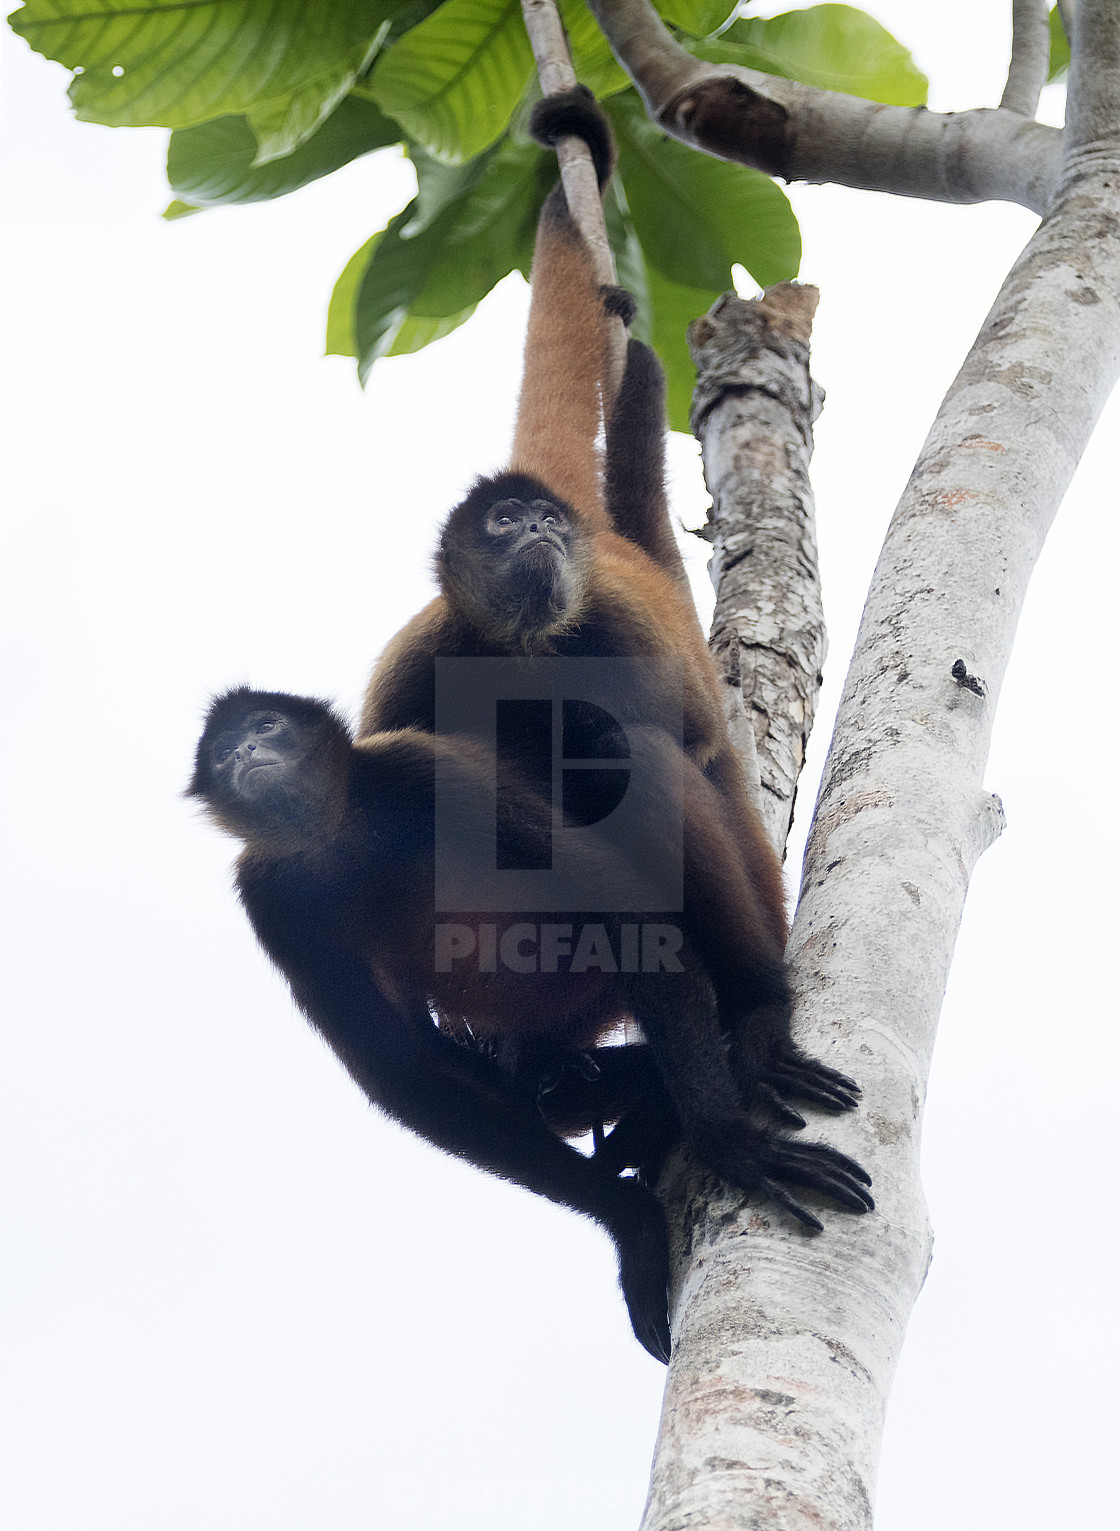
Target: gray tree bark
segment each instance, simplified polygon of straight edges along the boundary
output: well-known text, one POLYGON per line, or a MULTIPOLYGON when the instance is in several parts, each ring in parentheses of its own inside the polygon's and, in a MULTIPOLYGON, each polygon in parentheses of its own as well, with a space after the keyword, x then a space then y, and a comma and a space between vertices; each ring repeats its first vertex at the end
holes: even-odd
MULTIPOLYGON (((1001 805, 982 785, 994 712, 1029 577, 1051 522, 1120 366, 1120 8, 1106 0, 1083 0, 1078 9, 1061 169, 1046 216, 1007 279, 940 410, 889 529, 871 586, 820 790, 789 949, 798 997, 798 1033, 809 1048, 861 1080, 862 1110, 827 1124, 827 1139, 865 1163, 875 1177, 876 1213, 858 1220, 817 1205, 827 1225, 819 1238, 712 1182, 682 1153, 671 1162, 664 1186, 671 1224, 680 1230, 673 1294, 674 1348, 643 1531, 679 1531, 683 1527, 863 1531, 871 1525, 876 1463, 888 1392, 909 1315, 926 1270, 932 1244, 918 1170, 922 1109, 936 1024, 972 867, 1003 825, 1001 805)), ((736 611, 766 610, 762 587, 732 597, 736 611)), ((705 412, 704 439, 719 486, 721 454, 705 412)), ((771 733, 753 729, 765 773, 771 733)))

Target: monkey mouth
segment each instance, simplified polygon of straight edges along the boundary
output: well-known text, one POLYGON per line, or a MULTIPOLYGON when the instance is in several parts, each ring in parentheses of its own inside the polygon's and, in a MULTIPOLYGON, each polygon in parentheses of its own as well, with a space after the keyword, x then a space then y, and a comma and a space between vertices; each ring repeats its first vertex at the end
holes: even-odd
POLYGON ((248 761, 240 772, 239 785, 244 784, 251 775, 261 770, 276 766, 279 762, 268 760, 248 761))
POLYGON ((523 557, 531 558, 544 552, 562 556, 564 552, 563 545, 559 539, 548 534, 541 534, 531 542, 526 544, 522 550, 523 557))

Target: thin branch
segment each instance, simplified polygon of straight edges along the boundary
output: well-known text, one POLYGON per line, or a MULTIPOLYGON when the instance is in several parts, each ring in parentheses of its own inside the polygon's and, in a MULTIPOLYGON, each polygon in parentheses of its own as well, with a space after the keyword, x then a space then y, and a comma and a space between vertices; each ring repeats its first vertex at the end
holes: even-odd
MULTIPOLYGON (((593 269, 601 285, 614 285, 617 279, 594 166, 588 146, 577 136, 564 136, 556 142, 557 159, 569 209, 591 255, 593 269)), ((555 0, 521 0, 523 19, 535 59, 543 95, 553 95, 570 89, 578 82, 555 0)), ((626 345, 625 327, 619 319, 610 320, 608 372, 604 393, 612 400, 621 381, 626 345)))
POLYGON ((1005 200, 1044 212, 1060 171, 1061 132, 1000 108, 949 114, 886 105, 811 87, 735 65, 714 65, 697 60, 678 45, 648 0, 587 0, 615 54, 637 88, 650 116, 664 131, 695 148, 791 180, 827 182, 952 203, 1005 200))
POLYGON ((1049 15, 1047 0, 1012 0, 1012 49, 1007 79, 999 108, 1033 119, 1036 113, 1041 90, 1047 79, 1050 53, 1049 15))

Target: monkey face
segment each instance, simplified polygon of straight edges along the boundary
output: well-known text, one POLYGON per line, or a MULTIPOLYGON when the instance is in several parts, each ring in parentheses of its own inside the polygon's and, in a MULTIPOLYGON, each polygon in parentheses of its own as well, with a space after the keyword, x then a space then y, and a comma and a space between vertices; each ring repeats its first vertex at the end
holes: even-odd
POLYGON ((269 791, 269 772, 275 786, 303 753, 299 725, 282 713, 270 710, 250 713, 237 726, 225 730, 210 743, 207 760, 213 786, 219 795, 232 799, 242 795, 251 799, 269 791))
POLYGON ((330 816, 346 779, 335 758, 349 741, 345 729, 325 706, 294 699, 299 705, 285 710, 282 696, 250 692, 247 688, 216 700, 198 749, 195 776, 188 793, 201 799, 217 824, 245 840, 302 837, 330 816))
POLYGON ((547 558, 554 562, 566 560, 570 550, 571 524, 564 512, 551 501, 540 499, 529 502, 516 499, 505 499, 492 504, 485 513, 484 529, 487 536, 493 539, 508 558, 541 561, 547 558))

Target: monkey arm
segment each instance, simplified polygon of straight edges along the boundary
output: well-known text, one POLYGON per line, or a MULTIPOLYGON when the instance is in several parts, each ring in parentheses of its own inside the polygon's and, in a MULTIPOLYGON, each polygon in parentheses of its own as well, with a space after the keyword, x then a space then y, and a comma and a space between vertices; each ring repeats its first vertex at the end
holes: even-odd
POLYGON ((253 918, 261 941, 288 978, 297 1002, 372 1103, 439 1148, 596 1220, 615 1239, 621 1283, 636 1337, 657 1359, 668 1360, 669 1336, 666 1303, 668 1264, 666 1238, 660 1206, 648 1189, 583 1156, 550 1132, 533 1105, 505 1086, 495 1065, 442 1036, 429 1024, 414 1024, 401 1016, 380 991, 363 959, 346 951, 321 947, 294 953, 277 950, 266 920, 253 918))
POLYGON ((600 485, 600 460, 597 442, 600 425, 600 392, 606 364, 606 318, 587 250, 569 214, 560 186, 549 195, 541 212, 531 275, 532 296, 510 468, 536 477, 571 504, 592 525, 607 526, 600 485))
POLYGON ((625 372, 606 427, 605 490, 607 509, 616 531, 649 554, 692 600, 690 585, 670 521, 665 486, 665 387, 663 371, 655 352, 638 340, 629 340, 625 372))
MULTIPOLYGON (((600 482, 601 463, 597 443, 601 420, 601 394, 607 367, 608 317, 586 246, 570 215, 561 185, 554 187, 541 211, 531 274, 532 297, 510 468, 534 475, 571 504, 593 526, 607 528, 600 482)), ((544 100, 534 110, 531 129, 542 143, 566 134, 579 135, 590 147, 602 187, 613 165, 613 144, 607 119, 588 91, 578 86, 575 91, 544 100)))

